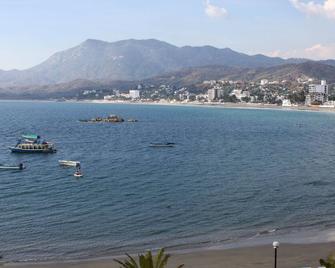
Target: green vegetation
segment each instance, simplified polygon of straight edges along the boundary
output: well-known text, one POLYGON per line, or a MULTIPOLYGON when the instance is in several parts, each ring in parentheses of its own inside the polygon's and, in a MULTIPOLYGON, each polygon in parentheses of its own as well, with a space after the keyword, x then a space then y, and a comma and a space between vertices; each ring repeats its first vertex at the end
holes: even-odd
POLYGON ((249 97, 243 97, 240 99, 244 102, 248 102, 247 103, 251 101, 251 98, 249 97))
MULTIPOLYGON (((163 268, 167 267, 168 259, 169 261, 170 256, 169 254, 165 254, 165 250, 161 249, 156 256, 152 255, 151 251, 149 251, 144 255, 139 255, 139 262, 137 263, 135 259, 128 254, 125 255, 128 257, 125 261, 122 261, 115 259, 116 262, 120 264, 120 268, 163 268)), ((180 268, 184 266, 185 265, 180 265, 176 268, 180 268)))
POLYGON ((335 268, 335 259, 334 255, 329 255, 326 260, 322 259, 319 260, 320 265, 325 267, 328 268, 335 268))
POLYGON ((298 91, 296 91, 289 94, 288 96, 289 100, 293 103, 304 103, 305 101, 305 92, 302 90, 298 91))

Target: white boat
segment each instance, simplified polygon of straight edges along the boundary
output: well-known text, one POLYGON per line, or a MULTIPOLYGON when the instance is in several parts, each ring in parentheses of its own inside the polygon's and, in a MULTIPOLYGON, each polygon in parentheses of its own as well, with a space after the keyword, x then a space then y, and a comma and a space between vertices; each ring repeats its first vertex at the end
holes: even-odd
POLYGON ((74 177, 83 177, 83 175, 80 171, 76 171, 74 174, 74 177))
POLYGON ((74 177, 83 177, 83 174, 82 174, 80 165, 77 165, 76 168, 76 172, 74 173, 74 177))
POLYGON ((4 165, 0 165, 0 170, 21 170, 25 169, 25 166, 22 164, 21 164, 14 166, 4 165))
POLYGON ((63 166, 76 167, 80 166, 80 162, 78 161, 62 160, 57 161, 59 162, 59 165, 63 166))

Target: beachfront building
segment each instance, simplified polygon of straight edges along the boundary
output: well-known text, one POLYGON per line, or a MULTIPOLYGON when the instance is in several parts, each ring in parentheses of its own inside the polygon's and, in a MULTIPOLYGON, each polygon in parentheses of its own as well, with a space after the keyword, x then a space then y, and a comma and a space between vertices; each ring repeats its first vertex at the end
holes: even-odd
POLYGON ((221 88, 217 89, 217 98, 219 99, 223 99, 224 97, 224 93, 225 93, 224 89, 219 89, 221 88))
POLYGON ((309 93, 307 97, 306 98, 306 105, 317 103, 323 104, 328 101, 329 92, 329 88, 326 82, 326 80, 322 80, 320 85, 313 84, 309 85, 309 93))
POLYGON ((283 99, 282 102, 282 106, 285 107, 291 107, 292 105, 291 101, 288 99, 283 99))
POLYGON ((307 106, 311 105, 311 97, 308 93, 308 95, 306 95, 305 102, 306 107, 307 106))
POLYGON ((129 95, 131 99, 139 99, 140 97, 140 91, 138 90, 129 90, 129 95))
POLYGON ((208 92, 208 101, 212 101, 216 100, 217 96, 217 89, 213 88, 211 89, 209 89, 208 92))
POLYGON ((113 96, 111 95, 106 95, 105 97, 104 95, 104 100, 107 101, 109 101, 113 99, 113 96))
POLYGON ((232 91, 230 95, 231 96, 235 95, 234 96, 239 100, 242 100, 242 98, 250 98, 250 92, 245 90, 237 89, 236 89, 232 91))

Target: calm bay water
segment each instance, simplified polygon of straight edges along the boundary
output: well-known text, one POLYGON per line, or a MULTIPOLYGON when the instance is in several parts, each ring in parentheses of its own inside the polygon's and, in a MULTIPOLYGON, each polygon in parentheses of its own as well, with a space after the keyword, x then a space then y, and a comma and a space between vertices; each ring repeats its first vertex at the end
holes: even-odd
POLYGON ((335 185, 334 181, 335 133, 335 114, 265 110, 220 109, 199 107, 174 107, 162 106, 16 102, 0 102, 0 163, 26 163, 27 169, 22 172, 0 172, 0 254, 10 261, 48 260, 87 258, 118 254, 165 246, 173 248, 221 245, 275 235, 285 235, 299 232, 330 230, 335 228, 335 185), (11 154, 7 148, 15 143, 22 133, 36 133, 56 144, 58 152, 52 155, 23 155, 11 154), (106 116, 112 113, 127 118, 138 118, 138 123, 106 124, 91 124, 79 123, 78 119, 106 116), (85 177, 78 180, 73 177, 73 169, 58 167, 58 159, 81 160, 85 177), (147 146, 152 142, 167 142, 177 142, 176 148, 155 149, 147 146))

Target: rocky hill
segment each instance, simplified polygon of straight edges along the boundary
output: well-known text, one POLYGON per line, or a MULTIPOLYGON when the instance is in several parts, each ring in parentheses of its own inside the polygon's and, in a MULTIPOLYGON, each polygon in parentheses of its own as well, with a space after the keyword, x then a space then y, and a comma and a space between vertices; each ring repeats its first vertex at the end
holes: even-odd
POLYGON ((286 60, 279 58, 273 58, 262 55, 256 55, 252 56, 236 52, 228 48, 219 49, 211 46, 195 47, 188 46, 182 47, 177 47, 168 43, 152 39, 146 40, 136 40, 132 39, 110 43, 98 40, 89 39, 77 46, 54 54, 50 58, 38 65, 25 70, 0 71, 0 87, 17 86, 30 86, 55 84, 68 82, 79 79, 98 80, 138 80, 156 76, 169 72, 180 70, 184 68, 214 65, 219 65, 242 68, 255 68, 276 66, 289 63, 296 63, 306 61, 302 59, 292 59, 286 60))

